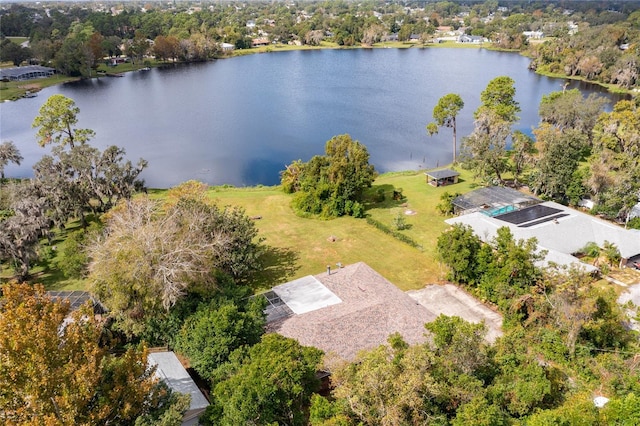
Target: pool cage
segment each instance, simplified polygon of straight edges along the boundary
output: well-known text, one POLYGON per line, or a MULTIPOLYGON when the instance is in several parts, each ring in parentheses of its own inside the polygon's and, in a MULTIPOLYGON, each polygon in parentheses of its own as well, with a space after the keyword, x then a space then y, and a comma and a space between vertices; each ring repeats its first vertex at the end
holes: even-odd
POLYGON ((476 212, 480 212, 488 216, 493 217, 516 211, 541 203, 542 200, 511 188, 496 186, 491 186, 475 190, 463 195, 456 197, 453 201, 455 213, 461 215, 476 212))

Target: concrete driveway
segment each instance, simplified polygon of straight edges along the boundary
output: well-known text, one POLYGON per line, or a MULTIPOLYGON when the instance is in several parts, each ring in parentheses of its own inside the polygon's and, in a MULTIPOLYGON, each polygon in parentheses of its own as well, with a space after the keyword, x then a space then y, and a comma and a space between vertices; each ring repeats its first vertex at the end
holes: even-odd
POLYGON ((484 321, 487 328, 487 341, 492 342, 498 337, 503 334, 501 329, 502 323, 502 319, 501 315, 495 312, 467 293, 452 284, 447 284, 443 285, 428 285, 424 289, 408 291, 407 294, 436 316, 443 314, 449 316, 457 316, 469 322, 478 323, 484 321))

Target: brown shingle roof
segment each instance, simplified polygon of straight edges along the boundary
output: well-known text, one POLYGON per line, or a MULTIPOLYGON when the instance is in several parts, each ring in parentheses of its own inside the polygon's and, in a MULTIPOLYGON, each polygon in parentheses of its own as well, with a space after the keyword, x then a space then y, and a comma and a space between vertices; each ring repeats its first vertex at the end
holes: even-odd
POLYGON ((347 360, 353 360, 360 350, 374 348, 386 342, 389 335, 398 331, 409 344, 416 344, 426 341, 424 324, 435 319, 435 315, 414 300, 363 262, 335 270, 329 275, 325 273, 314 276, 324 285, 341 299, 341 303, 299 315, 295 315, 270 323, 268 329, 279 334, 296 339, 303 345, 317 347, 328 353, 334 353, 347 360))

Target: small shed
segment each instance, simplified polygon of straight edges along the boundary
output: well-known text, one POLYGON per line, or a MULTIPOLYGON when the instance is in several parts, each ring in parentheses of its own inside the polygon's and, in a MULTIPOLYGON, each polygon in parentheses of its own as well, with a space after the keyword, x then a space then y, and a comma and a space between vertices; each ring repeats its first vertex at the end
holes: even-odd
POLYGON ((448 185, 453 184, 457 184, 458 180, 459 173, 453 170, 447 169, 432 171, 428 172, 425 172, 427 183, 435 187, 448 185))

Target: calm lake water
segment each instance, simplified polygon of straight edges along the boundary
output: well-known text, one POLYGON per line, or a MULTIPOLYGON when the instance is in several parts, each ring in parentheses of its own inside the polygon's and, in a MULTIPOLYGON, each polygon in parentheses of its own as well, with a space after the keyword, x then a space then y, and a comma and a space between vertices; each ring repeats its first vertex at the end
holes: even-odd
MULTIPOLYGON (((96 136, 91 143, 101 148, 114 144, 126 148, 128 158, 134 161, 141 157, 149 161, 149 167, 143 174, 149 187, 169 187, 192 178, 211 184, 253 185, 258 184, 272 185, 279 182, 279 173, 285 165, 296 159, 308 160, 314 155, 323 154, 326 141, 335 135, 347 133, 367 146, 376 169, 380 172, 431 168, 449 163, 452 158, 451 130, 446 128, 433 137, 428 136, 425 127, 439 98, 447 93, 459 93, 466 105, 458 117, 458 140, 472 132, 473 111, 478 107, 480 94, 490 80, 501 75, 508 75, 516 81, 516 97, 522 109, 516 128, 528 133, 538 124, 538 108, 542 95, 561 90, 564 80, 539 76, 527 69, 528 59, 517 54, 474 49, 417 49, 413 48, 299 51, 258 54, 212 62, 129 73, 121 78, 102 78, 50 87, 40 92, 38 97, 0 104, 0 138, 15 141, 25 159, 21 166, 10 165, 5 169, 8 177, 29 177, 33 166, 47 151, 37 145, 31 123, 48 96, 59 93, 74 99, 80 110, 78 127, 94 129, 96 136)), ((573 84, 587 94, 601 89, 573 84)))

